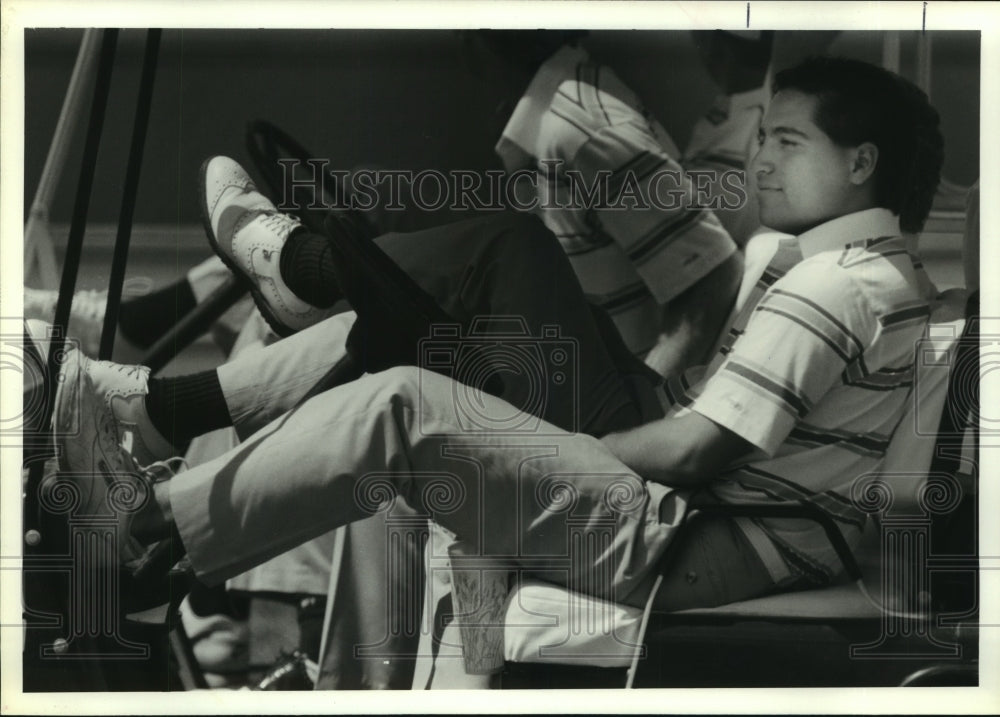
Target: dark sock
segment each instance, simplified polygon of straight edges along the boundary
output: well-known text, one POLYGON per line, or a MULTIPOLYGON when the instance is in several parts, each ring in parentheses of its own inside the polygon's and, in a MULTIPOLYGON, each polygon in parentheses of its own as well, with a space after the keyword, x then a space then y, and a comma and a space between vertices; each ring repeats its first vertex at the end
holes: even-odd
POLYGON ((150 347, 182 318, 194 308, 197 303, 192 288, 186 279, 180 279, 174 283, 145 295, 125 300, 120 304, 118 324, 121 332, 131 343, 143 348, 150 347))
POLYGON ((343 297, 334 274, 334 260, 329 241, 326 237, 299 230, 289 236, 282 248, 280 258, 280 275, 292 292, 303 301, 318 308, 329 308, 343 297))
POLYGON ((209 431, 231 426, 232 422, 216 371, 212 370, 186 376, 150 379, 144 405, 155 428, 172 444, 177 446, 209 431))

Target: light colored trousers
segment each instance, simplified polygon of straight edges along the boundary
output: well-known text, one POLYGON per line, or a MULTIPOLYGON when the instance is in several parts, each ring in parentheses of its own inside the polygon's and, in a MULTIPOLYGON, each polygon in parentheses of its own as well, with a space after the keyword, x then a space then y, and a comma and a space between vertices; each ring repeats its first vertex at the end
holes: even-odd
MULTIPOLYGON (((309 381, 326 370, 331 353, 339 358, 348 328, 353 321, 353 314, 329 322, 325 329, 311 334, 307 345, 267 347, 273 338, 258 311, 254 310, 242 327, 231 352, 230 363, 220 367, 231 413, 241 417, 236 426, 215 431, 195 439, 186 455, 189 465, 197 465, 223 454, 270 420, 258 418, 258 411, 263 409, 262 397, 273 404, 267 410, 289 410, 311 386, 309 381)), ((299 546, 227 581, 227 589, 240 591, 322 595, 326 593, 330 580, 330 564, 336 536, 331 532, 299 546)))
MULTIPOLYGON (((421 554, 397 542, 399 517, 406 514, 406 506, 397 506, 393 511, 322 534, 227 581, 229 589, 294 593, 328 594, 328 609, 337 608, 327 616, 319 689, 373 689, 410 687, 408 663, 397 658, 416 649, 417 637, 395 627, 409 624, 420 607, 411 601, 421 588, 404 582, 418 567, 412 558, 421 554), (357 654, 358 645, 378 645, 371 655, 357 654)), ((353 312, 338 315, 291 337, 235 355, 232 361, 216 369, 235 428, 226 430, 245 439, 296 405, 321 377, 343 357, 346 338, 356 318, 353 312)), ((237 445, 235 437, 227 449, 237 445)))
MULTIPOLYGON (((567 433, 540 421, 530 433, 463 432, 456 410, 457 402, 470 399, 451 379, 413 367, 394 368, 326 391, 283 416, 280 412, 297 390, 304 394, 336 359, 330 354, 313 375, 300 360, 284 383, 262 376, 268 383, 230 406, 241 433, 269 418, 275 419, 229 453, 173 478, 169 493, 175 520, 198 577, 209 583, 221 581, 329 530, 374 514, 394 494, 458 535, 474 554, 501 560, 551 582, 620 602, 643 604, 652 581, 651 573, 684 516, 683 495, 641 480, 591 436, 567 433)), ((516 408, 484 393, 476 397, 480 427, 485 417, 495 417, 504 426, 516 408)), ((314 343, 310 333, 329 321, 275 345, 291 351, 314 343)), ((226 391, 225 373, 239 368, 239 359, 219 374, 226 391)), ((349 325, 349 317, 340 317, 341 327, 349 325)))
POLYGON ((331 317, 307 329, 264 347, 242 353, 217 368, 219 382, 238 436, 243 441, 296 405, 336 362, 345 356, 345 342, 356 317, 355 312, 346 312, 331 317))

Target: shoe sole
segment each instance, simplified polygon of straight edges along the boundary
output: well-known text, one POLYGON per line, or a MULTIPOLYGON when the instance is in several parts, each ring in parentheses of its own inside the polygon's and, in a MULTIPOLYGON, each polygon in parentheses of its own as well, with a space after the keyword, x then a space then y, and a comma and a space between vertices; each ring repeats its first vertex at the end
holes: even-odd
POLYGON ((220 246, 214 234, 211 224, 211 215, 207 204, 206 181, 207 169, 212 157, 202 163, 199 173, 199 191, 201 215, 204 229, 209 242, 213 250, 233 274, 245 285, 252 297, 256 306, 272 330, 281 337, 289 337, 297 331, 281 322, 271 309, 267 300, 254 283, 220 246))

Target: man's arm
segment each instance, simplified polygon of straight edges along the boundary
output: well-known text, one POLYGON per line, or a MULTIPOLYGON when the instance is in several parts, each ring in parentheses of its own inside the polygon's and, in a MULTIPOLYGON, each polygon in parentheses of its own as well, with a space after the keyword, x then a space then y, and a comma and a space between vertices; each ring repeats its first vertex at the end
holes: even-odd
POLYGON ((673 487, 695 487, 715 479, 726 466, 755 449, 753 445, 735 433, 696 413, 689 413, 677 418, 664 418, 628 431, 606 435, 601 440, 611 452, 642 478, 673 487))
POLYGON ((773 284, 756 306, 743 332, 716 372, 688 396, 687 410, 675 418, 666 418, 625 433, 608 436, 604 442, 615 455, 644 478, 673 486, 695 486, 711 480, 730 464, 756 448, 772 457, 793 429, 832 388, 844 382, 845 370, 850 365, 867 365, 861 360, 866 347, 871 346, 881 325, 864 291, 838 262, 832 260, 805 260, 773 284))

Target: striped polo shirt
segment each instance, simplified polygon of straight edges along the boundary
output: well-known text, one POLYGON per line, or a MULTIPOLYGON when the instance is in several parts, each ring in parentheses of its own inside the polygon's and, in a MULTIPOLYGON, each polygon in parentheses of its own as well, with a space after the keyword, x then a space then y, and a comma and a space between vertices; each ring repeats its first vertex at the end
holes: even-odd
POLYGON ((610 70, 591 61, 583 50, 564 46, 539 69, 509 120, 495 149, 508 171, 531 170, 535 181, 524 183, 523 206, 536 199, 541 218, 559 239, 589 299, 607 310, 632 352, 643 356, 656 342, 662 323, 662 306, 702 278, 736 251, 736 246, 713 213, 695 206, 693 189, 676 158, 681 154, 665 131, 647 112, 632 91, 610 70))
MULTIPOLYGON (((731 323, 707 369, 693 370, 664 384, 670 416, 694 411, 735 432, 757 448, 750 456, 725 471, 709 488, 723 501, 808 500, 835 519, 852 548, 860 538, 867 516, 852 501, 852 482, 878 467, 906 407, 913 381, 915 346, 924 334, 934 290, 918 260, 906 251, 895 215, 884 209, 871 209, 837 218, 794 238, 766 234, 753 240, 747 250, 764 269, 746 276, 731 323)), ((841 565, 821 528, 811 521, 740 519, 741 526, 778 583, 792 576, 821 584, 841 572, 841 565)))

